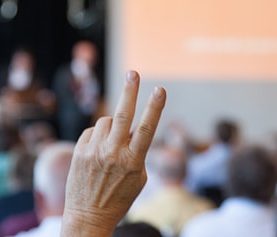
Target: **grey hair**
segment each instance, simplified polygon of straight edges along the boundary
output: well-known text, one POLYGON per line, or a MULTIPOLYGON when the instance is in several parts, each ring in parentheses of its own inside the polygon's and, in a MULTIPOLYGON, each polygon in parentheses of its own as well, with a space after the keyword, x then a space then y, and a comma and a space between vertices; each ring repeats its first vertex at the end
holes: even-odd
POLYGON ((65 190, 65 186, 68 173, 74 149, 75 144, 70 142, 57 142, 57 143, 47 146, 41 153, 35 163, 34 170, 34 187, 35 191, 40 193, 46 198, 47 202, 51 205, 61 205, 61 202, 64 202, 65 190))

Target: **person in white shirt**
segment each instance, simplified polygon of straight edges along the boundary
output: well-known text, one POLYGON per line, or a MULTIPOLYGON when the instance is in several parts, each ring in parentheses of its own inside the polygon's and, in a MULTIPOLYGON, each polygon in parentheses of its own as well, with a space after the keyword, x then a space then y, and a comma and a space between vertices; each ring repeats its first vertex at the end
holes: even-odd
POLYGON ((143 222, 148 223, 160 230, 164 236, 178 236, 183 226, 194 217, 215 207, 211 202, 203 198, 201 198, 187 191, 182 184, 186 175, 185 171, 186 163, 186 155, 184 150, 169 146, 160 148, 157 160, 157 172, 161 181, 161 185, 148 199, 141 203, 140 208, 135 210, 130 210, 128 217, 131 222, 143 222))
POLYGON ((257 147, 252 147, 244 150, 235 155, 230 161, 228 169, 228 174, 227 189, 230 196, 218 210, 205 213, 194 219, 183 229, 181 237, 242 237, 275 237, 276 235, 274 212, 273 208, 271 204, 277 179, 276 168, 271 155, 267 150, 257 147))
POLYGON ((56 237, 60 236, 65 197, 65 191, 66 181, 70 166, 72 155, 73 157, 74 144, 67 142, 58 142, 45 148, 39 156, 34 168, 34 191, 37 215, 40 221, 40 226, 27 232, 23 232, 16 235, 16 237, 56 237))

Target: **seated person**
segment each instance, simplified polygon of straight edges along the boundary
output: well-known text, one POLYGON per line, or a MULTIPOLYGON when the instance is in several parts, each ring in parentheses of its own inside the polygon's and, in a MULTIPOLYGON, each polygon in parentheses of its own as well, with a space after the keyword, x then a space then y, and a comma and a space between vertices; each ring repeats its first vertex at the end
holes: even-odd
POLYGON ((53 126, 45 121, 34 121, 20 126, 19 131, 20 137, 29 154, 33 155, 34 157, 38 157, 44 148, 51 144, 55 142, 57 138, 53 126))
POLYGON ((12 160, 11 169, 9 173, 9 179, 10 193, 0 198, 0 221, 2 221, 6 218, 12 215, 21 213, 27 211, 33 210, 34 205, 33 201, 32 192, 32 182, 33 158, 31 157, 23 151, 18 151, 17 153, 13 153, 11 158, 12 160))
POLYGON ((1 114, 0 117, 0 198, 4 196, 9 194, 11 192, 10 181, 10 173, 12 168, 13 158, 12 152, 14 148, 15 148, 19 145, 20 141, 19 140, 19 136, 17 130, 13 127, 8 126, 2 119, 1 114))
POLYGON ((214 144, 205 152, 195 156, 191 158, 188 164, 188 171, 186 183, 190 190, 208 197, 212 199, 215 203, 219 205, 222 201, 224 199, 223 195, 222 190, 225 184, 227 176, 227 165, 228 161, 237 145, 238 141, 239 131, 237 125, 233 122, 226 120, 221 120, 216 126, 216 140, 214 144), (204 195, 207 193, 209 195, 204 195))
POLYGON ((276 168, 272 157, 269 152, 262 148, 256 147, 251 147, 241 151, 233 157, 229 163, 227 189, 229 192, 230 196, 222 205, 218 210, 208 212, 192 220, 184 229, 181 235, 183 237, 234 237, 272 237, 276 236, 275 215, 271 203, 273 197, 277 179, 276 168))
POLYGON ((65 186, 71 160, 73 153, 74 145, 71 143, 63 143, 59 142, 49 146, 40 154, 35 164, 34 171, 34 191, 36 207, 36 212, 40 222, 38 227, 28 231, 17 234, 16 237, 44 237, 49 236, 53 237, 58 236, 61 230, 62 215, 63 213, 65 194, 65 186))
POLYGON ((54 105, 55 101, 54 94, 48 90, 42 87, 40 79, 37 73, 36 68, 35 59, 32 53, 28 50, 23 48, 15 51, 13 55, 5 77, 5 86, 0 90, 1 105, 4 109, 3 113, 9 118, 10 122, 16 122, 21 119, 29 119, 44 118, 49 116, 53 113, 54 105))
POLYGON ((188 192, 183 186, 183 182, 186 174, 186 156, 183 150, 179 150, 178 148, 162 147, 157 158, 158 170, 159 176, 163 185, 159 190, 140 205, 140 208, 130 212, 128 216, 131 221, 142 221, 150 224, 156 227, 163 233, 172 236, 178 236, 183 226, 190 220, 197 215, 213 208, 212 203, 193 194, 188 192))

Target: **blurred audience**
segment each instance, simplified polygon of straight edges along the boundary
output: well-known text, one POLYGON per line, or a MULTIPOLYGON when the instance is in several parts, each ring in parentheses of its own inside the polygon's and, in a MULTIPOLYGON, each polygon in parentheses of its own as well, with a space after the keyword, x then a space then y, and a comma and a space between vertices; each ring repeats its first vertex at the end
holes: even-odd
MULTIPOLYGON (((31 51, 22 48, 15 51, 8 67, 1 71, 0 80, 0 236, 38 237, 59 236, 64 205, 66 180, 74 147, 74 143, 57 141, 57 133, 64 140, 75 141, 86 127, 90 126, 101 112, 100 89, 95 70, 98 58, 96 45, 89 41, 79 41, 72 47, 72 61, 58 70, 54 79, 52 92, 44 87, 37 69, 36 60, 31 51), (53 126, 53 118, 57 118, 57 128, 53 126)), ((163 139, 153 143, 146 160, 146 168, 149 181, 127 215, 126 220, 133 222, 119 227, 115 230, 113 237, 134 237, 139 236, 160 237, 162 232, 163 237, 215 237, 219 236, 230 237, 251 236, 276 237, 276 220, 272 203, 277 177, 277 172, 272 153, 260 147, 248 147, 237 152, 240 142, 239 126, 231 120, 223 120, 216 124, 214 141, 207 146, 195 147, 181 121, 174 120, 166 127, 163 139), (216 210, 210 210, 216 206, 221 206, 216 210), (229 196, 224 202, 226 192, 229 196)), ((270 142, 264 141, 272 150, 277 151, 276 135, 270 142)))
MULTIPOLYGON (((10 177, 10 173, 12 168, 13 158, 13 150, 17 149, 19 145, 20 141, 18 133, 16 129, 7 125, 7 124, 1 122, 1 117, 0 119, 0 198, 10 193, 11 192, 10 181, 9 183, 10 177)), ((0 212, 1 214, 1 209, 0 212)))
POLYGON ((211 145, 209 149, 203 153, 191 158, 188 167, 188 177, 186 183, 190 190, 199 193, 212 199, 218 205, 222 202, 223 198, 223 194, 222 189, 226 182, 227 174, 227 164, 230 157, 232 155, 238 144, 239 138, 239 131, 238 127, 234 122, 226 120, 221 120, 216 126, 216 136, 215 143, 211 145))
POLYGON ((32 122, 21 126, 19 130, 21 139, 23 143, 29 154, 34 155, 32 156, 36 157, 41 153, 44 148, 51 144, 55 142, 57 138, 56 133, 54 129, 51 124, 44 121, 38 121, 36 122, 32 122))
POLYGON ((122 225, 124 226, 117 227, 113 235, 113 237, 143 237, 162 237, 162 236, 158 230, 150 225, 145 223, 139 222, 141 223, 128 224, 122 225))
POLYGON ((176 120, 169 123, 164 130, 164 133, 162 137, 162 144, 165 146, 169 146, 173 148, 183 150, 187 153, 188 153, 188 148, 189 136, 184 126, 181 121, 176 120))
POLYGON ((36 217, 34 213, 34 201, 32 188, 33 184, 33 169, 34 159, 30 156, 21 148, 17 148, 12 151, 10 159, 11 159, 11 169, 9 172, 9 178, 8 182, 9 186, 9 193, 4 196, 0 198, 0 236, 4 236, 10 234, 14 234, 18 230, 27 229, 36 225, 37 221, 36 217), (21 216, 21 218, 17 217, 21 216))
POLYGON ((217 237, 221 236, 228 237, 275 237, 276 233, 275 218, 273 208, 271 204, 273 197, 277 179, 276 166, 276 161, 268 151, 262 148, 256 147, 250 147, 239 152, 229 161, 227 188, 230 196, 218 210, 209 212, 197 217, 184 227, 181 237, 217 237))
POLYGON ((161 149, 160 155, 157 160, 160 178, 163 184, 162 188, 154 194, 150 198, 140 205, 140 208, 130 212, 128 217, 132 221, 142 221, 151 224, 168 236, 177 236, 181 230, 182 227, 193 217, 212 208, 213 207, 212 203, 196 196, 184 189, 183 183, 186 173, 185 169, 186 165, 186 158, 184 150, 169 147, 165 147, 161 149))
POLYGON ((148 152, 147 157, 145 162, 148 179, 142 191, 133 204, 130 210, 131 212, 141 208, 141 207, 148 198, 153 196, 156 192, 160 190, 161 186, 163 186, 163 182, 162 182, 158 171, 158 167, 160 162, 159 158, 160 158, 161 147, 170 147, 177 150, 182 151, 188 154, 190 151, 189 137, 183 124, 179 120, 174 120, 169 123, 165 128, 163 133, 161 139, 154 140, 148 152))
POLYGON ((90 123, 93 121, 99 105, 100 87, 94 70, 97 60, 97 50, 95 45, 88 41, 80 41, 72 48, 72 60, 70 64, 60 68, 56 74, 54 82, 54 89, 57 97, 58 107, 58 117, 61 139, 72 140, 76 140, 84 129, 90 126, 90 123))
POLYGON ((73 154, 74 144, 70 143, 60 142, 48 146, 39 156, 35 164, 34 171, 34 189, 36 213, 40 222, 40 226, 27 232, 23 232, 15 235, 19 237, 41 237, 52 236, 50 237, 60 236, 61 222, 64 208, 65 190, 65 186, 71 160, 73 154))
POLYGON ((41 118, 48 118, 54 111, 54 105, 55 101, 54 94, 42 86, 42 82, 37 72, 35 59, 31 51, 22 48, 15 51, 13 55, 9 66, 7 70, 3 85, 1 89, 0 100, 0 104, 3 108, 4 115, 8 117, 8 121, 16 123, 20 120, 25 120, 41 118))

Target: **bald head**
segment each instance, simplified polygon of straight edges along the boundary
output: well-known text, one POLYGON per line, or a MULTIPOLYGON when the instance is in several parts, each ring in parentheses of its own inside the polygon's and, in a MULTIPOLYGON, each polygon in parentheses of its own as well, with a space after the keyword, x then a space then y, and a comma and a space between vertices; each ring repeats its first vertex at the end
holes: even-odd
MULTIPOLYGON (((50 210, 43 210, 46 212, 50 212, 54 210, 58 210, 62 212, 64 204, 65 196, 65 188, 67 177, 69 170, 74 148, 74 144, 67 142, 60 142, 49 146, 40 154, 35 164, 34 171, 34 188, 36 193, 39 193, 43 200, 43 207, 50 210)), ((63 213, 57 213, 61 215, 63 213)))
POLYGON ((159 160, 159 166, 158 164, 160 176, 167 182, 179 183, 182 182, 185 177, 186 158, 183 150, 169 147, 168 147, 161 149, 159 160))
POLYGON ((35 66, 35 61, 34 57, 32 53, 26 49, 19 49, 13 54, 11 62, 11 66, 14 68, 21 68, 25 69, 29 71, 33 71, 35 66))
POLYGON ((73 59, 77 59, 86 62, 88 65, 93 66, 95 65, 97 57, 97 50, 95 45, 89 41, 79 41, 79 42, 75 44, 72 50, 72 55, 73 59))

